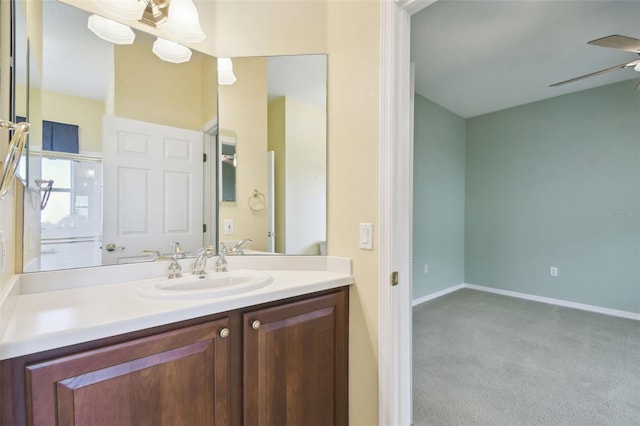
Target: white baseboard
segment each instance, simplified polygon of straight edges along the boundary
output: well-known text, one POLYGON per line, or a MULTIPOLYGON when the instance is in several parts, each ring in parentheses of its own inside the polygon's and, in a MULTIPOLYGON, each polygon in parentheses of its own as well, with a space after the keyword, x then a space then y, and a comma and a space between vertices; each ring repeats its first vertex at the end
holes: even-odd
POLYGON ((499 289, 471 284, 465 283, 463 287, 467 288, 517 298, 539 302, 592 312, 618 317, 636 320, 640 320, 640 313, 631 312, 607 308, 594 305, 585 304, 558 299, 534 295, 506 290, 499 289))
POLYGON ((602 314, 640 321, 640 313, 636 313, 580 303, 540 296, 489 287, 466 283, 464 283, 422 297, 417 299, 413 300, 413 306, 441 297, 449 293, 465 288, 496 294, 527 300, 550 304, 602 314))
POLYGON ((440 291, 432 293, 422 297, 413 300, 412 305, 415 306, 437 298, 441 297, 445 295, 461 289, 465 287, 465 283, 450 287, 440 291))

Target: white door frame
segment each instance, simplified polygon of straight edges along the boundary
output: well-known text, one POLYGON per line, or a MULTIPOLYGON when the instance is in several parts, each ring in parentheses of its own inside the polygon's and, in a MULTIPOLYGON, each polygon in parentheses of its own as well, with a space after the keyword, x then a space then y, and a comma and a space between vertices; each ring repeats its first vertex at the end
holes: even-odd
POLYGON ((379 206, 380 220, 379 283, 379 338, 378 355, 379 425, 410 425, 412 421, 412 240, 413 204, 413 152, 412 87, 410 57, 410 17, 437 0, 382 0, 380 19, 380 87, 379 206), (399 272, 399 285, 391 287, 390 278, 394 271, 399 272))

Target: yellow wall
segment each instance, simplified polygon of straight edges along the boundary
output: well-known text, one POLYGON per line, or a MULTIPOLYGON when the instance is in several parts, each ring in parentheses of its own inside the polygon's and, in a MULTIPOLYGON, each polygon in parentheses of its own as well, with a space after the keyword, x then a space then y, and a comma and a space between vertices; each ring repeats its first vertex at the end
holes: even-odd
POLYGON ((201 70, 201 90, 201 122, 203 125, 208 123, 211 119, 217 119, 218 112, 217 85, 217 58, 207 55, 202 55, 201 70))
POLYGON ((219 86, 219 107, 220 133, 235 136, 237 161, 236 176, 236 202, 221 202, 219 208, 219 234, 221 242, 251 238, 254 242, 250 248, 257 250, 266 250, 267 221, 266 210, 261 212, 251 212, 247 201, 255 188, 266 195, 267 185, 267 64, 266 58, 240 58, 233 60, 234 73, 238 79, 232 86, 219 86), (234 235, 224 235, 223 224, 225 219, 234 219, 234 235))
POLYGON ((353 271, 356 281, 350 292, 350 425, 378 425, 378 382, 377 378, 378 316, 378 245, 372 252, 358 249, 358 227, 360 222, 371 222, 378 230, 378 151, 379 131, 379 13, 380 5, 378 1, 328 1, 328 161, 328 228, 327 249, 329 255, 350 257, 353 261, 353 271))
MULTIPOLYGON (((10 103, 9 94, 10 90, 8 77, 10 70, 9 66, 10 50, 10 39, 6 36, 10 27, 10 15, 9 2, 2 1, 0 4, 0 29, 2 33, 0 37, 0 93, 1 97, 0 108, 0 119, 8 119, 10 110, 10 103)), ((4 200, 0 201, 0 228, 5 234, 5 242, 7 244, 9 265, 5 269, 5 273, 0 275, 0 290, 3 289, 10 276, 14 274, 14 270, 13 266, 15 256, 11 249, 14 245, 16 236, 15 231, 16 223, 13 209, 15 204, 14 191, 12 190, 4 200)), ((9 133, 3 130, 0 133, 0 158, 4 159, 6 154, 9 140, 9 133)))
POLYGON ((281 97, 268 104, 268 151, 274 151, 274 167, 275 213, 275 251, 279 253, 286 253, 286 220, 285 216, 286 208, 286 188, 285 184, 286 180, 286 156, 285 143, 286 139, 285 120, 285 98, 281 97))
POLYGON ((326 243, 326 108, 297 100, 291 97, 286 97, 286 160, 287 176, 286 183, 287 189, 286 226, 287 230, 286 241, 286 253, 295 254, 320 255, 320 245, 326 243))
POLYGON ((102 116, 105 112, 105 107, 104 102, 47 91, 40 91, 43 120, 79 125, 79 148, 81 152, 102 152, 102 116))
POLYGON ((276 201, 275 216, 276 252, 291 254, 320 255, 320 243, 326 240, 326 108, 314 105, 289 97, 282 97, 268 104, 269 118, 268 149, 275 151, 275 197, 276 201))
POLYGON ((131 45, 115 45, 115 99, 114 112, 115 116, 193 130, 202 130, 202 125, 213 117, 203 118, 203 105, 209 114, 215 114, 215 90, 210 91, 210 96, 203 97, 206 89, 211 90, 211 85, 204 86, 203 72, 211 69, 210 60, 205 63, 203 55, 194 51, 190 61, 179 64, 169 63, 161 60, 152 53, 152 44, 155 39, 147 35, 137 34, 135 43, 131 45))

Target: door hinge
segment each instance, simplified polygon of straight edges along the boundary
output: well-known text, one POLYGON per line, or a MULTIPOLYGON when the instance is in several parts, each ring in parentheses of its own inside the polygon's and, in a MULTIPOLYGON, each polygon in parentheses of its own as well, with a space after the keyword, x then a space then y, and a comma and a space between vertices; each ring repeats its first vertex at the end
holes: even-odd
POLYGON ((392 286, 395 286, 399 284, 398 272, 396 271, 395 271, 391 273, 390 281, 392 286))
POLYGON ((207 225, 205 224, 203 224, 203 233, 206 233, 207 231, 207 225))
POLYGON ((203 162, 207 162, 207 154, 205 153, 203 153, 203 162))

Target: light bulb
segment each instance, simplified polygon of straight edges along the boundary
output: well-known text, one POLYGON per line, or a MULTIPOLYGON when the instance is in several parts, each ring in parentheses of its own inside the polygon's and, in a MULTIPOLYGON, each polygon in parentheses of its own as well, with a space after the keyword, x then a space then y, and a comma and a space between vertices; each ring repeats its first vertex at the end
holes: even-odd
POLYGON ((152 52, 161 59, 168 62, 177 63, 182 63, 190 60, 192 53, 190 49, 177 43, 158 37, 153 45, 152 52))
POLYGON ((235 76, 233 70, 233 66, 231 58, 217 58, 218 78, 218 85, 233 85, 237 80, 235 76))
POLYGON ((132 44, 135 39, 135 34, 131 28, 125 25, 97 15, 91 15, 88 20, 88 28, 96 35, 102 39, 115 44, 132 44))
POLYGON ((167 34, 170 38, 186 42, 202 42, 206 37, 200 26, 198 11, 192 0, 172 0, 169 4, 168 17, 167 21, 158 28, 162 33, 167 34))

